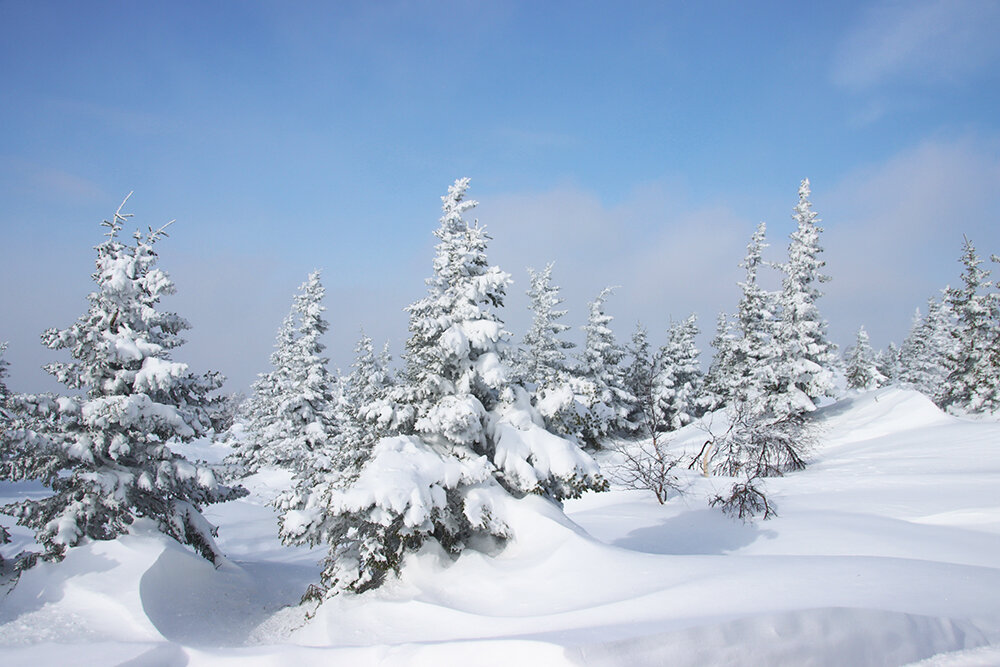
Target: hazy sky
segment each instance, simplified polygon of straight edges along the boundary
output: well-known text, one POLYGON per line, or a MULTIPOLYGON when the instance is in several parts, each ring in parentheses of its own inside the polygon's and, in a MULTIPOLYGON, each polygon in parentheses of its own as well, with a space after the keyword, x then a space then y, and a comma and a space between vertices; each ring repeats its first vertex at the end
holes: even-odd
POLYGON ((9 340, 10 387, 24 392, 58 388, 39 367, 57 357, 37 340, 42 329, 68 326, 84 312, 101 221, 134 189, 128 209, 143 228, 177 219, 158 251, 179 292, 165 302, 194 325, 174 359, 227 374, 229 390, 245 389, 267 365, 276 330, 308 271, 322 268, 332 329, 327 341, 333 363, 346 368, 360 327, 399 354, 406 332, 405 306, 425 293, 442 194, 456 177, 471 176, 477 217, 494 235, 489 256, 516 280, 503 316, 518 340, 527 325, 525 268, 553 261, 573 326, 584 324, 587 302, 605 285, 621 286, 606 305, 622 340, 641 319, 658 345, 671 321, 696 311, 707 341, 719 310, 735 308, 744 248, 758 221, 767 221, 773 260, 785 254, 799 180, 810 177, 831 281, 819 304, 834 340, 845 347, 864 323, 877 347, 906 336, 913 310, 958 276, 963 233, 987 256, 1000 248, 1000 2, 967 0, 879 2, 383 2, 61 2, 0 0, 0 340, 9 340))

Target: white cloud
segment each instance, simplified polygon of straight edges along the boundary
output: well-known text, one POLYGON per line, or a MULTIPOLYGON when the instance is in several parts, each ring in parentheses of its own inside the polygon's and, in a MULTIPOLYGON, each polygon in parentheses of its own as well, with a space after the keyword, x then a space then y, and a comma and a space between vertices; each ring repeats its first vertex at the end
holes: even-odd
POLYGON ((883 163, 853 170, 827 193, 820 193, 826 229, 827 262, 834 279, 828 286, 825 311, 835 337, 844 342, 860 324, 865 324, 877 345, 906 336, 913 311, 944 286, 957 281, 961 268, 958 262, 963 234, 973 240, 984 258, 1000 250, 1000 228, 996 213, 1000 208, 1000 141, 978 137, 951 139, 930 140, 903 151, 883 163))
MULTIPOLYGON (((641 320, 656 343, 663 342, 669 322, 696 311, 703 331, 701 342, 705 361, 717 311, 734 309, 738 298, 739 263, 759 218, 767 220, 771 259, 782 259, 791 227, 796 183, 774 185, 788 204, 775 211, 732 211, 721 197, 694 203, 663 182, 634 189, 621 201, 610 205, 583 188, 565 185, 544 191, 485 196, 475 213, 494 237, 488 257, 515 278, 502 316, 518 341, 529 324, 526 269, 556 261, 554 279, 560 286, 578 342, 588 303, 605 285, 621 286, 607 305, 620 338, 627 341, 636 320, 641 320)), ((854 170, 835 183, 813 181, 813 201, 826 229, 822 239, 831 280, 819 305, 836 343, 851 345, 858 326, 864 323, 878 347, 907 335, 913 309, 960 274, 958 258, 963 232, 975 241, 983 256, 1000 252, 1000 138, 967 137, 926 141, 883 162, 854 170)), ((257 372, 266 370, 274 335, 297 287, 314 266, 263 252, 253 255, 239 249, 184 250, 186 234, 177 233, 163 249, 163 266, 176 280, 179 292, 163 305, 189 319, 194 325, 177 357, 200 370, 217 369, 229 376, 228 390, 246 388, 257 372)), ((93 253, 84 245, 48 250, 44 262, 26 252, 11 251, 0 272, 6 283, 30 286, 0 295, 2 309, 17 326, 0 336, 10 338, 11 386, 26 391, 45 389, 38 366, 55 358, 38 343, 37 335, 48 326, 65 326, 83 311, 93 253)), ((403 258, 373 256, 367 270, 326 265, 324 275, 331 328, 327 341, 332 364, 346 370, 361 325, 377 341, 389 340, 397 357, 407 336, 405 306, 425 293, 422 281, 431 273, 433 217, 426 219, 426 242, 403 258)))
POLYGON ((84 202, 90 203, 106 199, 107 195, 97 183, 83 176, 57 168, 14 157, 5 156, 0 159, 0 174, 13 186, 12 190, 25 194, 36 194, 46 199, 56 198, 63 201, 75 203, 84 202))
POLYGON ((866 9, 858 22, 843 40, 834 57, 832 76, 834 83, 853 89, 866 89, 895 80, 941 83, 958 80, 996 61, 1000 51, 996 37, 1000 22, 1000 3, 990 0, 892 0, 878 3, 866 9))
POLYGON ((547 192, 511 194, 485 199, 478 211, 494 238, 490 251, 490 260, 513 274, 515 280, 504 316, 517 340, 531 319, 524 294, 527 284, 526 267, 540 268, 555 260, 554 282, 559 285, 568 310, 567 323, 574 327, 579 342, 579 327, 585 323, 588 302, 606 285, 620 286, 607 304, 607 312, 615 317, 615 328, 620 338, 626 340, 638 319, 648 328, 653 342, 662 342, 669 323, 697 311, 702 329, 713 330, 717 310, 733 307, 738 296, 735 283, 739 278, 738 264, 755 223, 739 218, 723 206, 691 207, 661 184, 635 189, 622 203, 606 205, 593 194, 574 187, 560 187, 547 192))

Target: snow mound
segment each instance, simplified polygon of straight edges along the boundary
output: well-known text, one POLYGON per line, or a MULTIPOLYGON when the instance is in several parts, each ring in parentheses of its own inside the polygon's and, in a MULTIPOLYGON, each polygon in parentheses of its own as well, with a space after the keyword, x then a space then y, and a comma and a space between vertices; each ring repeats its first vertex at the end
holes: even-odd
POLYGON ((760 615, 647 636, 640 638, 568 650, 573 663, 599 667, 650 665, 670 665, 674 667, 689 667, 736 665, 809 665, 817 667, 840 667, 844 665, 901 665, 946 651, 955 651, 984 646, 988 640, 980 630, 970 624, 946 619, 890 612, 841 608, 829 608, 760 615))
POLYGON ((0 645, 17 645, 54 642, 158 642, 165 638, 145 614, 140 589, 141 578, 159 557, 167 540, 146 534, 134 534, 113 541, 93 542, 69 550, 62 563, 41 563, 22 574, 17 584, 0 604, 0 645))
POLYGON ((832 436, 827 439, 826 444, 831 445, 843 442, 855 442, 872 439, 892 434, 951 423, 955 420, 943 412, 927 397, 916 391, 891 387, 869 392, 852 392, 850 396, 816 411, 814 418, 816 424, 832 436))
MULTIPOLYGON (((65 561, 31 569, 0 603, 0 663, 5 665, 74 664, 193 665, 440 665, 445 664, 732 665, 753 664, 954 666, 997 664, 1000 653, 1000 446, 1000 423, 952 418, 912 391, 884 390, 854 395, 816 411, 820 427, 811 465, 804 471, 766 480, 766 490, 778 506, 779 517, 750 525, 729 521, 706 503, 732 480, 689 474, 687 492, 660 506, 650 493, 615 490, 566 502, 566 512, 540 497, 496 497, 496 509, 514 538, 499 552, 466 551, 455 561, 432 544, 406 558, 399 578, 363 595, 337 595, 316 606, 296 604, 325 551, 280 547, 274 513, 267 502, 287 480, 266 470, 251 479, 254 496, 210 507, 206 516, 220 527, 219 545, 235 560, 217 568, 139 522, 132 534, 112 542, 92 543, 70 550, 65 561)), ((705 434, 694 429, 675 446, 691 447, 705 434)), ((508 422, 528 434, 532 422, 508 422)))

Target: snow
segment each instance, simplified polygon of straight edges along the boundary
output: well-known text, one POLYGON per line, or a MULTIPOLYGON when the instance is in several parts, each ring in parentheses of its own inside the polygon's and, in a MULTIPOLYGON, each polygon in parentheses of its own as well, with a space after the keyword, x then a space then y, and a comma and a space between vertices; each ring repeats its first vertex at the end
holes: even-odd
MULTIPOLYGON (((752 524, 735 523, 707 505, 707 499, 730 483, 724 478, 685 477, 686 491, 660 507, 650 493, 618 489, 566 502, 566 515, 541 497, 469 496, 467 512, 488 509, 511 527, 512 539, 501 552, 468 551, 454 561, 432 544, 407 560, 399 578, 363 595, 343 595, 298 607, 299 596, 318 575, 325 548, 282 547, 270 499, 288 482, 287 473, 265 469, 249 479, 250 497, 206 508, 206 519, 219 526, 219 545, 230 558, 218 568, 139 521, 128 536, 71 548, 63 562, 29 569, 0 604, 0 662, 6 666, 50 664, 263 665, 511 665, 914 665, 943 667, 1000 665, 1000 422, 948 417, 917 392, 886 389, 852 394, 813 413, 819 433, 806 470, 766 481, 765 490, 777 505, 777 518, 752 524)), ((382 495, 391 475, 405 476, 410 493, 424 466, 444 465, 429 455, 415 468, 395 456, 413 442, 388 439, 381 442, 368 491, 382 495)), ((379 503, 433 506, 430 489, 417 496, 378 495, 379 503)), ((535 423, 511 417, 503 428, 520 431, 517 447, 530 443, 535 423)), ((183 449, 188 458, 219 459, 217 447, 200 443, 183 449)), ((38 489, 30 485, 0 484, 0 503, 38 489)), ((680 449, 705 437, 692 424, 675 440, 680 449)), ((25 548, 28 533, 12 525, 12 547, 25 548)))
POLYGON ((363 469, 358 480, 345 491, 335 491, 329 506, 350 511, 360 511, 371 507, 396 515, 403 515, 407 526, 421 526, 428 522, 434 510, 441 509, 447 504, 446 489, 455 487, 461 482, 474 484, 485 481, 489 475, 484 458, 466 461, 444 457, 429 448, 421 439, 410 436, 397 436, 383 439, 375 446, 370 460, 363 469))

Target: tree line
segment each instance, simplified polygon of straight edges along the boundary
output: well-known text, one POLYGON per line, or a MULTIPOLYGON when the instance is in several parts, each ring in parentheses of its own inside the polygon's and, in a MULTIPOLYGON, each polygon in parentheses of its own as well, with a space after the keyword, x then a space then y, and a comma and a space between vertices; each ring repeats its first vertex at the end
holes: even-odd
MULTIPOLYGON (((833 397, 840 372, 851 388, 868 389, 892 383, 922 391, 942 407, 957 412, 994 412, 1000 405, 1000 293, 968 240, 964 243, 962 284, 930 300, 901 346, 875 353, 863 328, 842 361, 829 339, 817 304, 826 275, 809 181, 801 183, 785 262, 765 262, 766 226, 761 222, 749 241, 736 309, 719 315, 708 372, 702 371, 695 314, 671 325, 663 345, 654 350, 640 324, 626 346, 616 340, 605 306, 614 289, 605 289, 590 303, 582 350, 564 338, 568 327, 551 265, 528 274, 532 325, 516 345, 500 317, 511 276, 487 261, 488 233, 465 217, 477 204, 466 197, 469 179, 458 179, 444 197, 427 296, 408 306, 409 334, 399 367, 364 334, 355 348, 355 361, 344 377, 330 371, 321 337, 328 329, 320 271, 307 275, 278 331, 268 371, 258 376, 251 395, 239 405, 219 392, 223 380, 218 373, 195 374, 172 356, 189 324, 178 315, 158 309, 160 297, 175 290, 155 251, 165 229, 123 234, 130 217, 119 207, 98 247, 88 310, 68 329, 50 329, 41 335, 47 348, 68 351, 72 361, 45 367, 69 391, 64 395, 14 393, 4 386, 7 365, 0 350, 0 479, 40 481, 52 494, 41 499, 22 499, 0 509, 33 532, 39 548, 0 561, 8 571, 29 568, 37 559, 58 560, 82 541, 114 539, 140 518, 218 564, 223 557, 215 543, 215 530, 200 513, 206 505, 242 497, 241 479, 269 466, 289 469, 292 483, 275 498, 281 538, 288 544, 327 545, 321 578, 309 595, 320 596, 374 589, 400 567, 403 557, 432 541, 454 557, 468 548, 490 551, 513 536, 503 516, 506 500, 535 494, 555 503, 609 487, 593 455, 602 447, 616 448, 623 457, 624 483, 650 488, 663 503, 682 460, 669 451, 669 434, 699 419, 709 437, 689 466, 733 478, 731 488, 712 502, 740 518, 774 513, 760 480, 805 466, 811 439, 810 415, 823 397, 833 397), (173 448, 208 436, 233 448, 222 467, 189 461, 173 448), (777 271, 781 288, 766 291, 759 280, 763 269, 777 271)), ((0 524, 0 543, 9 541, 9 531, 0 524)))

